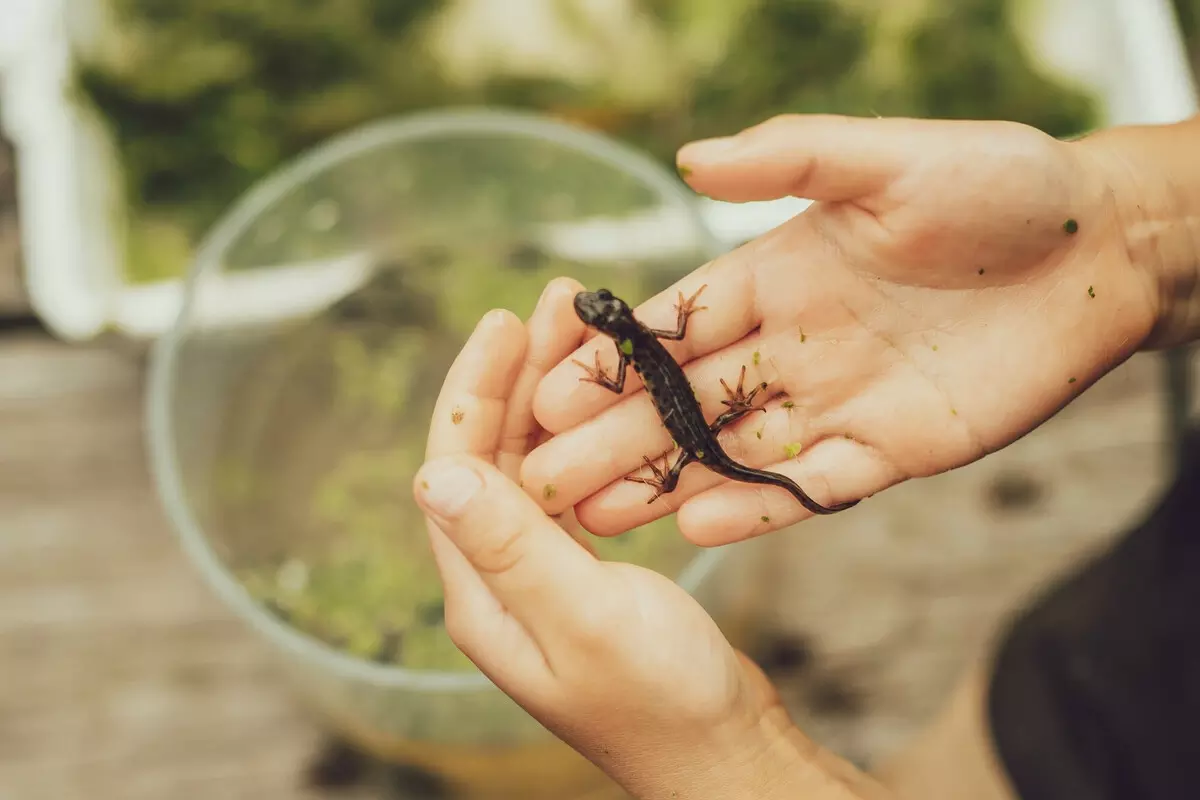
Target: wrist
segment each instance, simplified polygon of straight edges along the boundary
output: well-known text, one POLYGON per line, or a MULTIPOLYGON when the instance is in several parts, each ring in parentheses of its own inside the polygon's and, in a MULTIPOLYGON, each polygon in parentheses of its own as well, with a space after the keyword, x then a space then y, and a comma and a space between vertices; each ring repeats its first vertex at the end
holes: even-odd
POLYGON ((1121 126, 1105 130, 1071 143, 1089 169, 1100 178, 1110 196, 1120 243, 1131 266, 1145 277, 1154 294, 1154 324, 1143 346, 1149 348, 1171 347, 1200 338, 1200 159, 1195 155, 1200 149, 1200 116, 1178 124, 1152 126, 1121 126))
POLYGON ((706 769, 696 770, 694 761, 686 772, 686 785, 662 786, 662 796, 730 800, 793 800, 800 797, 816 800, 889 800, 891 796, 879 784, 852 765, 820 747, 796 727, 782 707, 776 707, 765 713, 754 727, 742 731, 733 738, 726 736, 716 749, 723 755, 710 760, 706 769))

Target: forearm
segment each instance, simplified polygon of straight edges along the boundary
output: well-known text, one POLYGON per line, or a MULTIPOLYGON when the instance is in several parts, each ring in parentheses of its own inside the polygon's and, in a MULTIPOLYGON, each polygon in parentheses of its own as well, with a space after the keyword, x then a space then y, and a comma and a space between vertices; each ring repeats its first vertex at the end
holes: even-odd
POLYGON ((1145 346, 1158 348, 1183 344, 1200 338, 1200 115, 1171 125, 1120 126, 1099 132, 1073 143, 1100 167, 1110 188, 1132 265, 1150 276, 1158 293, 1156 323, 1145 346))

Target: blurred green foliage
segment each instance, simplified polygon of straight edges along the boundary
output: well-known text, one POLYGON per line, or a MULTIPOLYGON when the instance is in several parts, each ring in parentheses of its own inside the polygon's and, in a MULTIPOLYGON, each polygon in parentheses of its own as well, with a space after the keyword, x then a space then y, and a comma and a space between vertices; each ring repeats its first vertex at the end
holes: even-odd
MULTIPOLYGON (((1007 21, 1009 0, 935 0, 906 27, 883 25, 884 12, 853 0, 728 0, 724 4, 685 0, 641 0, 642 20, 653 29, 676 80, 651 101, 630 99, 606 79, 575 80, 498 68, 479 81, 452 80, 429 44, 447 0, 110 0, 117 23, 113 40, 78 68, 78 87, 111 128, 126 176, 126 193, 131 217, 130 270, 135 280, 159 277, 181 270, 182 242, 193 242, 248 187, 306 149, 367 121, 415 110, 462 104, 488 104, 538 110, 606 131, 651 153, 669 167, 679 145, 692 138, 732 132, 784 111, 1003 118, 1026 122, 1059 137, 1078 133, 1096 124, 1090 98, 1039 73, 1007 21)), ((625 56, 606 40, 593 43, 616 64, 625 56)), ((567 0, 557 0, 564 13, 575 7, 567 0)), ((1177 0, 1194 12, 1196 0, 1177 0)))
POLYGON ((1194 74, 1200 75, 1200 0, 1173 0, 1174 9, 1189 51, 1194 74))

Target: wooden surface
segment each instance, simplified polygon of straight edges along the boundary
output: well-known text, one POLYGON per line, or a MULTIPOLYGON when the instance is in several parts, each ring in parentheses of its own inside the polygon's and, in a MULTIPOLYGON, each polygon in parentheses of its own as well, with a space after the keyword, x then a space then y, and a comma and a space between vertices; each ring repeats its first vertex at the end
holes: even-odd
POLYGON ((0 798, 8 800, 319 797, 298 787, 305 762, 319 739, 279 683, 262 647, 206 590, 183 557, 160 512, 148 479, 141 438, 141 368, 135 360, 103 349, 68 347, 38 336, 0 337, 0 608, 0 798))

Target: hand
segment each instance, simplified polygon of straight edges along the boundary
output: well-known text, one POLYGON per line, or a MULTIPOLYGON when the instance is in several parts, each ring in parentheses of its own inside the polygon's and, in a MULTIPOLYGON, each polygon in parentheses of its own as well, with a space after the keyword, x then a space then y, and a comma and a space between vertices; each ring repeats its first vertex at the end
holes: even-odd
MULTIPOLYGON (((909 478, 932 475, 979 459, 1024 435, 1143 344, 1160 313, 1154 275, 1132 262, 1103 161, 1081 143, 1065 143, 1016 123, 784 116, 727 139, 695 143, 679 151, 681 172, 695 189, 722 200, 751 201, 794 195, 818 200, 809 210, 741 248, 706 265, 635 310, 639 319, 653 327, 671 327, 678 291, 686 297, 706 285, 683 342, 662 342, 685 367, 709 420, 722 410, 721 378, 732 383, 745 365, 747 386, 765 380, 774 399, 720 436, 729 454, 744 464, 789 475, 824 505, 864 498, 909 478)), ((617 357, 611 340, 597 336, 548 371, 533 400, 537 420, 555 435, 526 458, 521 476, 529 486, 555 485, 557 493, 541 507, 554 514, 573 507, 584 527, 600 536, 620 533, 677 510, 681 532, 696 544, 719 546, 802 521, 809 514, 783 490, 728 481, 697 465, 686 468, 676 491, 647 505, 647 487, 621 479, 671 449, 671 441, 632 370, 622 398, 584 381, 574 359, 591 365, 597 350, 610 371, 617 357)))
POLYGON ((825 772, 851 769, 808 744, 792 727, 773 688, 754 664, 734 650, 709 616, 684 590, 658 573, 624 563, 602 563, 553 520, 514 482, 525 454, 540 437, 531 409, 532 394, 546 371, 578 346, 586 332, 572 311, 572 297, 582 286, 562 279, 550 284, 525 328, 511 313, 496 311, 485 316, 451 368, 436 405, 425 464, 414 480, 414 495, 427 516, 431 545, 444 583, 446 627, 456 644, 494 683, 551 730, 641 798, 738 796, 737 786, 803 768, 806 787, 842 786, 825 772), (811 754, 801 760, 799 742, 811 754))

